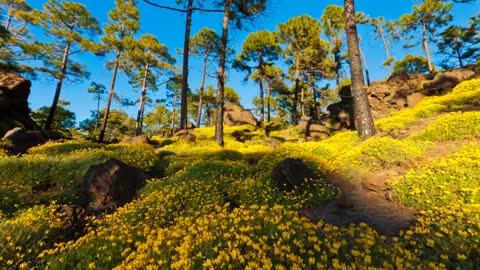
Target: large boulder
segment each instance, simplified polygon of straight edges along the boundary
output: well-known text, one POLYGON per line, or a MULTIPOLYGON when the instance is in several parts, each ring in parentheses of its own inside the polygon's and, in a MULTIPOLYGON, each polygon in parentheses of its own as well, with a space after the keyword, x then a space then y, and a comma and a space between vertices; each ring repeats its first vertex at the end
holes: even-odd
POLYGON ((138 136, 127 136, 123 138, 120 142, 120 143, 125 144, 147 144, 149 143, 148 139, 146 135, 142 135, 138 136))
POLYGON ((291 191, 297 188, 302 188, 305 186, 306 180, 318 180, 318 176, 305 165, 301 160, 292 158, 287 158, 282 161, 273 169, 271 178, 279 190, 286 191, 291 191))
POLYGON ((0 136, 4 136, 7 131, 12 129, 15 127, 21 127, 26 130, 36 131, 40 129, 36 123, 29 117, 30 110, 28 106, 28 97, 30 93, 31 82, 18 74, 12 72, 0 70, 0 136))
POLYGON ((97 165, 91 166, 85 175, 79 181, 77 186, 78 204, 85 209, 87 214, 92 215, 96 215, 104 213, 111 213, 117 208, 133 200, 137 193, 137 191, 145 185, 146 179, 150 177, 142 170, 128 165, 116 159, 112 158, 105 162, 97 165))
POLYGON ((15 154, 21 154, 26 153, 29 148, 39 145, 44 144, 47 140, 40 131, 27 131, 19 127, 16 127, 6 133, 3 138, 7 141, 7 150, 15 154))
POLYGON ((329 128, 331 126, 327 120, 328 119, 317 119, 310 117, 302 117, 300 122, 299 123, 299 132, 303 134, 307 137, 318 138, 325 138, 330 136, 331 132, 329 128))
POLYGON ((225 112, 224 113, 224 121, 225 125, 230 126, 238 126, 248 124, 254 126, 258 126, 259 124, 258 120, 256 119, 251 111, 246 110, 240 106, 240 105, 229 102, 225 102, 224 107, 225 112))

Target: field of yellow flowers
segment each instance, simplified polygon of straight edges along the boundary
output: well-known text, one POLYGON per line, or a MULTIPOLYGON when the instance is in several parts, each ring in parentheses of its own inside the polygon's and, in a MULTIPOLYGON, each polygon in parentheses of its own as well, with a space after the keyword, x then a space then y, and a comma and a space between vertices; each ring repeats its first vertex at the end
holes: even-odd
MULTIPOLYGON (((82 141, 46 144, 35 148, 22 157, 0 156, 0 269, 391 269, 478 269, 480 263, 480 111, 455 112, 466 106, 480 108, 480 79, 462 83, 446 96, 427 98, 414 108, 401 111, 376 123, 379 130, 392 134, 427 117, 432 118, 425 128, 400 139, 390 136, 377 136, 364 141, 358 139, 355 132, 342 132, 319 142, 295 142, 298 138, 285 137, 281 146, 273 148, 265 144, 262 131, 247 127, 228 128, 225 148, 221 148, 212 143, 213 128, 196 129, 197 142, 193 143, 172 140, 164 143, 159 156, 150 145, 103 145, 82 141), (409 169, 406 174, 390 179, 388 183, 395 201, 418 210, 418 222, 393 237, 382 235, 363 222, 340 228, 322 221, 315 224, 298 212, 305 207, 324 204, 339 196, 339 188, 321 181, 313 183, 308 191, 279 192, 270 181, 271 170, 287 156, 300 159, 321 178, 335 171, 352 180, 369 173, 396 168, 409 169), (58 210, 60 206, 74 202, 73 189, 75 182, 91 165, 104 161, 112 157, 148 171, 164 171, 166 176, 160 179, 150 179, 137 199, 103 218, 88 218, 85 233, 72 236, 69 232, 71 225, 58 210), (431 155, 448 142, 459 146, 446 154, 431 155), (54 188, 38 194, 31 191, 46 180, 54 188), (250 137, 244 142, 235 141, 234 136, 250 137)), ((295 131, 271 133, 278 137, 295 131)))

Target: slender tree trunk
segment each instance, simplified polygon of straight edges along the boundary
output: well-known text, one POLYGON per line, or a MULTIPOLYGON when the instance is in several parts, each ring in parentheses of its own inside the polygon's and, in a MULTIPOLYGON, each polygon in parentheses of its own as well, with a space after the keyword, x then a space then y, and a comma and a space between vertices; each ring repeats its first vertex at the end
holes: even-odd
POLYGON ((118 71, 119 63, 119 59, 121 54, 120 49, 117 49, 116 55, 113 72, 110 87, 106 105, 104 115, 102 126, 100 132, 99 138, 99 142, 103 142, 104 140, 110 109, 111 104, 113 96, 114 96, 114 90, 116 78, 118 71))
POLYGON ((355 120, 359 136, 365 139, 369 138, 375 134, 375 129, 366 92, 363 88, 363 84, 364 80, 363 77, 358 38, 355 19, 354 0, 344 0, 345 16, 345 23, 348 48, 348 54, 350 65, 350 69, 352 85, 351 86, 354 103, 355 120))
POLYGON ((459 49, 455 50, 457 51, 457 54, 459 62, 460 67, 462 68, 464 67, 461 54, 459 49))
POLYGON ((174 134, 175 130, 176 113, 177 98, 176 94, 176 92, 173 97, 173 109, 171 125, 171 133, 174 134))
POLYGON ((94 128, 94 137, 96 137, 97 129, 98 129, 99 115, 100 100, 100 96, 98 96, 97 101, 96 119, 96 120, 94 128))
POLYGON ((368 66, 366 58, 364 53, 363 52, 363 51, 359 45, 359 51, 362 59, 365 66, 365 73, 366 77, 367 85, 370 86, 370 79, 368 66))
POLYGON ((270 122, 271 120, 271 115, 270 98, 270 85, 268 85, 267 88, 267 93, 266 91, 267 95, 267 122, 270 122))
POLYGON ((340 88, 340 57, 337 52, 336 54, 335 52, 334 57, 334 61, 335 75, 335 79, 337 88, 340 88))
POLYGON ((204 60, 202 69, 201 88, 200 86, 199 99, 198 108, 196 120, 196 126, 199 127, 200 127, 202 112, 203 103, 204 87, 206 75, 206 70, 208 58, 208 54, 206 54, 205 53, 203 61, 204 60))
POLYGON ((45 126, 45 130, 50 131, 53 123, 61 91, 64 78, 65 78, 67 67, 68 58, 71 44, 68 42, 65 47, 60 71, 60 75, 57 82, 55 93, 51 108, 49 112, 45 126))
POLYGON ((296 59, 296 63, 295 80, 294 97, 292 111, 292 123, 293 125, 297 125, 298 123, 297 111, 298 101, 298 97, 299 79, 299 61, 300 60, 296 59))
POLYGON ((207 101, 206 108, 207 122, 207 126, 211 126, 212 125, 211 121, 212 123, 211 118, 211 113, 212 115, 209 103, 207 101))
POLYGON ((142 89, 141 96, 139 102, 139 108, 137 113, 136 126, 136 130, 135 135, 138 136, 142 135, 143 118, 144 112, 145 104, 147 89, 147 82, 149 70, 149 65, 147 62, 144 72, 145 72, 142 84, 142 89))
POLYGON ((304 88, 302 85, 301 92, 300 102, 301 104, 301 116, 304 117, 305 115, 305 97, 304 88))
POLYGON ((260 96, 260 117, 259 121, 261 125, 264 121, 265 111, 264 96, 263 77, 263 60, 261 52, 259 54, 259 70, 260 76, 259 80, 260 96))
POLYGON ((189 49, 191 25, 193 9, 193 0, 189 0, 188 5, 186 23, 184 43, 183 54, 182 80, 181 98, 180 129, 187 129, 188 105, 187 97, 188 93, 188 79, 189 65, 188 67, 189 59, 189 49))
POLYGON ((430 73, 431 73, 434 71, 432 62, 429 50, 429 47, 427 37, 427 33, 426 24, 424 23, 422 23, 422 34, 423 44, 426 55, 428 68, 430 73))
POLYGON ((224 75, 225 68, 227 45, 228 39, 229 21, 231 9, 232 0, 225 0, 225 8, 223 20, 222 33, 220 48, 220 54, 218 74, 218 84, 216 101, 217 105, 217 114, 215 132, 215 139, 217 144, 223 147, 224 145, 223 123, 224 111, 224 87, 225 73, 224 75))
MULTIPOLYGON (((383 36, 383 32, 380 32, 379 34, 385 49, 387 62, 390 59, 389 46, 386 40, 384 34, 383 36)), ((390 62, 387 66, 387 71, 388 69, 389 78, 392 74, 392 71, 391 64, 390 62)))

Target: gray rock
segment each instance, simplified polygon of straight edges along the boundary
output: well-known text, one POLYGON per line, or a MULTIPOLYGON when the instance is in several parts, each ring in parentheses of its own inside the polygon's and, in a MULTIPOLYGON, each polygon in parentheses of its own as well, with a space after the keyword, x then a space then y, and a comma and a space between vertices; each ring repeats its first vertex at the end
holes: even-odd
POLYGON ((301 160, 292 158, 286 158, 277 165, 272 172, 271 179, 280 190, 285 191, 290 191, 296 188, 302 188, 305 186, 306 180, 318 180, 318 176, 307 167, 301 160))
POLYGON ((91 166, 87 172, 80 180, 77 185, 78 204, 86 209, 87 214, 94 214, 111 213, 117 208, 124 205, 134 199, 137 194, 137 191, 145 185, 146 180, 149 176, 142 170, 128 165, 116 159, 112 158, 105 162, 97 165, 91 166))

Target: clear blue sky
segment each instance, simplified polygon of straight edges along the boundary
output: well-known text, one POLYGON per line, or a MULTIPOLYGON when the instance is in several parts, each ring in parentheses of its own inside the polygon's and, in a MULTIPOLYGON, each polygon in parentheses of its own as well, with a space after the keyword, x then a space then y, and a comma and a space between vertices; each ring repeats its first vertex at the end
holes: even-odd
MULTIPOLYGON (((230 46, 234 48, 237 53, 241 50, 242 43, 250 32, 261 30, 276 30, 276 24, 285 23, 289 18, 306 14, 318 19, 327 5, 333 4, 343 6, 343 1, 295 0, 272 0, 271 9, 266 15, 259 19, 246 31, 231 30, 229 37, 230 46)), ((150 33, 154 35, 164 44, 168 46, 171 54, 177 57, 177 66, 181 67, 182 55, 176 55, 176 50, 183 47, 184 27, 185 20, 184 15, 172 11, 155 8, 139 0, 139 7, 141 14, 141 33, 150 33)), ((74 58, 87 65, 91 77, 78 84, 67 83, 63 88, 60 98, 71 102, 69 109, 75 112, 78 122, 90 117, 90 111, 96 109, 96 105, 91 94, 86 93, 92 81, 103 84, 108 88, 111 78, 111 71, 106 70, 105 65, 110 56, 101 58, 85 53, 74 58)), ((381 64, 385 59, 384 50, 380 41, 374 39, 374 34, 369 26, 358 26, 361 37, 361 45, 366 55, 372 80, 386 79, 387 71, 381 64)), ((397 20, 401 15, 411 12, 414 1, 410 0, 392 1, 380 0, 356 0, 356 11, 362 11, 372 17, 383 16, 387 19, 397 20)), ((32 90, 29 101, 33 110, 43 106, 50 106, 53 98, 56 81, 41 79, 33 82, 32 90)), ((258 95, 258 87, 253 82, 243 82, 245 74, 230 70, 227 85, 232 87, 241 95, 241 104, 248 108, 252 107, 251 102, 254 96, 258 95)), ((216 30, 220 34, 222 14, 209 14, 195 13, 193 17, 192 36, 203 27, 209 27, 216 30)), ((107 21, 107 13, 114 5, 114 0, 82 0, 81 2, 100 20, 102 25, 107 21)), ((477 2, 470 4, 458 4, 454 6, 453 13, 455 24, 466 25, 470 16, 480 13, 480 6, 477 2)), ((128 99, 138 99, 139 93, 133 92, 124 74, 120 74, 115 88, 118 94, 128 99)), ((190 66, 189 85, 191 89, 198 89, 200 82, 200 59, 190 58, 190 66)), ((417 49, 404 50, 398 43, 398 46, 393 45, 391 55, 401 60, 406 53, 424 54, 417 49)), ((39 9, 46 0, 29 0, 29 4, 39 9)), ((153 99, 165 97, 165 89, 163 85, 159 91, 152 95, 153 99)), ((161 3, 174 5, 176 1, 170 0, 153 0, 161 3)), ((136 107, 124 108, 131 116, 135 115, 136 107)), ((206 83, 216 86, 216 81, 210 77, 206 83)), ((319 86, 324 86, 327 82, 319 82, 319 86)), ((119 109, 119 105, 114 103, 113 108, 119 109)), ((38 38, 42 36, 37 32, 38 38)))

